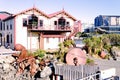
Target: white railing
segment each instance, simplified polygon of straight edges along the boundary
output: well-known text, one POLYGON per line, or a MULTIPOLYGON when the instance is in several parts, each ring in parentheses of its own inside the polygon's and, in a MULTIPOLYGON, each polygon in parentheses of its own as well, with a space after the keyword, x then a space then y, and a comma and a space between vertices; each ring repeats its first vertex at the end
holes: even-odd
POLYGON ((76 79, 78 80, 119 80, 118 76, 117 79, 115 79, 115 76, 113 76, 103 79, 101 77, 101 73, 98 73, 91 75, 87 77, 80 79, 76 79))
POLYGON ((96 72, 97 68, 97 65, 85 65, 81 66, 83 65, 78 66, 66 65, 55 65, 55 75, 60 76, 64 79, 62 80, 74 80, 81 79, 88 76, 92 74, 96 74, 97 70, 96 72))
POLYGON ((84 78, 80 79, 76 79, 79 80, 101 80, 100 73, 95 73, 97 74, 93 74, 84 78))

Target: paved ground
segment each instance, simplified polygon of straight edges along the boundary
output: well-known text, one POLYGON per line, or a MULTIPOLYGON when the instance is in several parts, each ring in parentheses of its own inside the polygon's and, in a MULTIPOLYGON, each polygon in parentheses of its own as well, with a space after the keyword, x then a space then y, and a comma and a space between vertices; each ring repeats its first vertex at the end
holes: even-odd
POLYGON ((107 60, 99 59, 95 59, 95 63, 98 64, 100 69, 102 70, 111 68, 115 68, 116 70, 116 75, 119 76, 120 76, 120 56, 119 58, 118 56, 117 61, 112 60, 114 59, 107 60))

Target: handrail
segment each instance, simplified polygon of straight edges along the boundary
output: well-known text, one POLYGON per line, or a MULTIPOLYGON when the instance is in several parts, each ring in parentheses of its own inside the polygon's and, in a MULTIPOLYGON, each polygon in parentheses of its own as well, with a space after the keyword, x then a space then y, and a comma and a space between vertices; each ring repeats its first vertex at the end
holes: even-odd
POLYGON ((39 26, 29 27, 29 26, 26 28, 34 30, 71 30, 71 27, 69 26, 63 26, 65 27, 59 26, 52 26, 54 27, 48 26, 39 26))

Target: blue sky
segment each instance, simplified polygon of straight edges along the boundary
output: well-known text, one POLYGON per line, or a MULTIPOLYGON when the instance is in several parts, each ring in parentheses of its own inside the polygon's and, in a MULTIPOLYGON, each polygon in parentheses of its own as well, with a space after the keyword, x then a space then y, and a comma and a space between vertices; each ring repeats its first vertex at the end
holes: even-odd
POLYGON ((7 11, 14 14, 18 13, 29 8, 32 8, 34 4, 38 9, 39 9, 47 14, 49 14, 63 9, 69 13, 77 19, 82 21, 82 23, 94 23, 94 18, 99 15, 120 15, 120 0, 0 0, 0 11, 7 11))

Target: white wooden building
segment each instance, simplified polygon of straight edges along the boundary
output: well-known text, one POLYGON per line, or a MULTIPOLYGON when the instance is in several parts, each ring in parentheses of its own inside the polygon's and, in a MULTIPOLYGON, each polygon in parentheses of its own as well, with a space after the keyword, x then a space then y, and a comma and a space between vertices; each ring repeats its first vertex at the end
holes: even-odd
POLYGON ((58 44, 64 40, 68 35, 66 34, 69 34, 73 28, 74 22, 77 21, 74 17, 69 14, 64 10, 59 11, 48 15, 49 14, 46 14, 40 10, 34 7, 29 9, 28 9, 21 12, 17 14, 13 15, 10 16, 6 18, 1 20, 0 23, 0 41, 1 45, 8 45, 11 47, 9 48, 14 48, 15 44, 21 44, 27 48, 25 49, 31 50, 42 49, 46 50, 51 49, 56 49, 58 48, 58 44))

